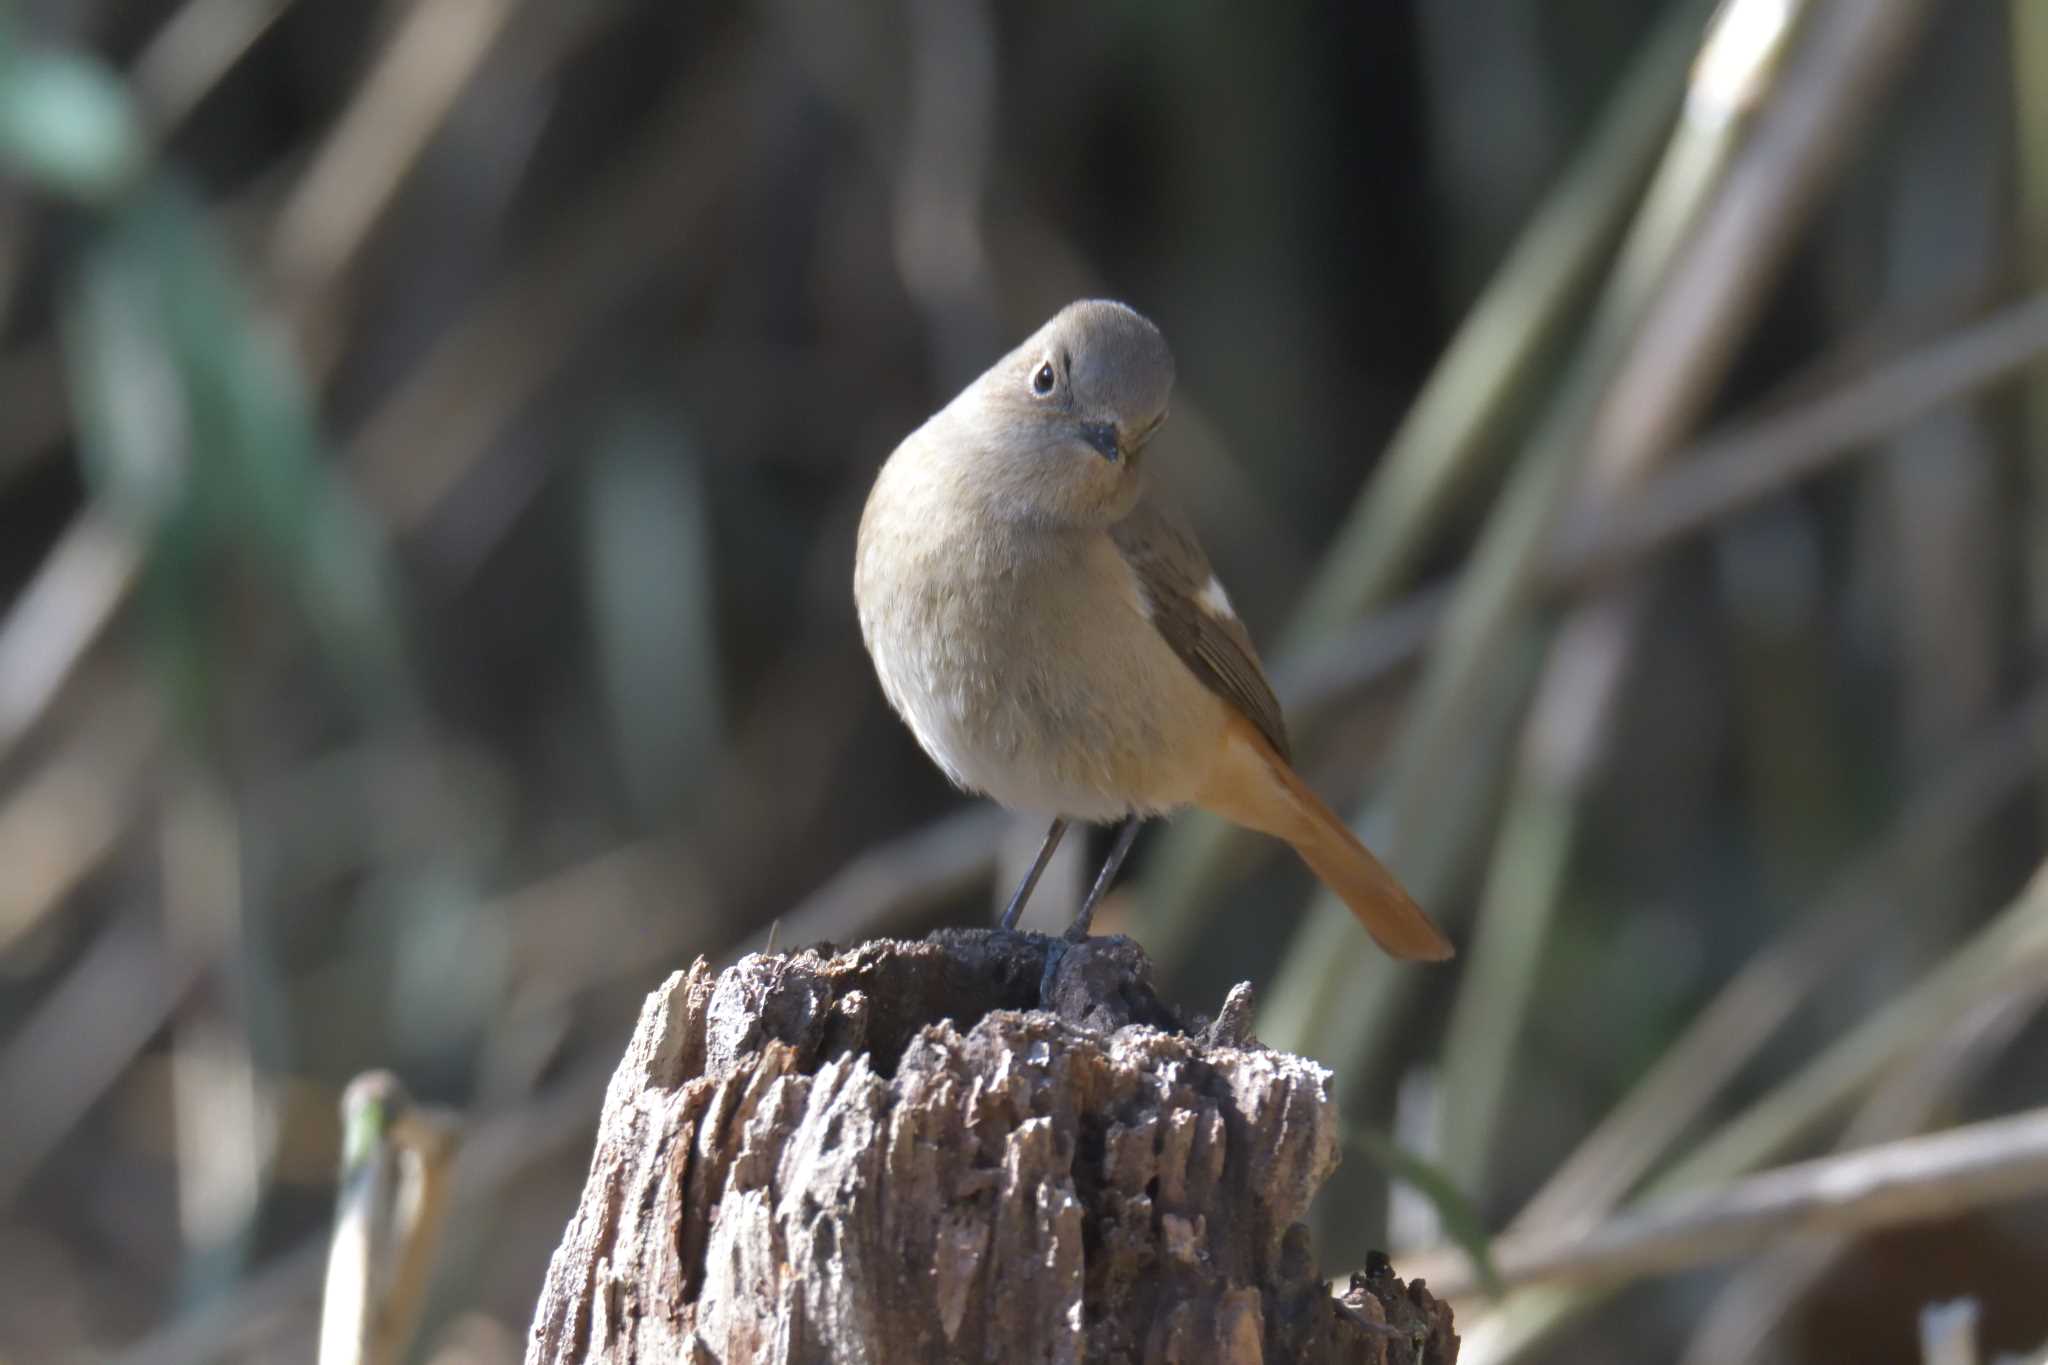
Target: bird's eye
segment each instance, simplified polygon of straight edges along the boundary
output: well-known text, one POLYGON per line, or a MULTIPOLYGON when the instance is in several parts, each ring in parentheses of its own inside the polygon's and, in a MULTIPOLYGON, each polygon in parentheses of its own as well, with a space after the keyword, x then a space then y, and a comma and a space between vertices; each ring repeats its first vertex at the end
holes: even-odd
POLYGON ((1034 374, 1031 383, 1033 394, 1042 397, 1050 395, 1054 390, 1056 382, 1056 375, 1052 365, 1049 361, 1042 364, 1034 374))

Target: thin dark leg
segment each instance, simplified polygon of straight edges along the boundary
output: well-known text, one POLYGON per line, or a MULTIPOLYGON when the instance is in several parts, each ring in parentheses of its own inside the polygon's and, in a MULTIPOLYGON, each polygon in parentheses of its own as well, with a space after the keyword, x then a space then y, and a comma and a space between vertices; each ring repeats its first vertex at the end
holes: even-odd
POLYGON ((999 922, 1001 930, 1012 930, 1042 874, 1057 848, 1068 824, 1064 818, 1054 818, 1032 865, 1011 898, 999 922))
POLYGON ((1130 850, 1142 822, 1141 816, 1131 816, 1122 826, 1107 858, 1066 935, 1070 941, 1079 942, 1087 939, 1094 909, 1112 882, 1130 850))

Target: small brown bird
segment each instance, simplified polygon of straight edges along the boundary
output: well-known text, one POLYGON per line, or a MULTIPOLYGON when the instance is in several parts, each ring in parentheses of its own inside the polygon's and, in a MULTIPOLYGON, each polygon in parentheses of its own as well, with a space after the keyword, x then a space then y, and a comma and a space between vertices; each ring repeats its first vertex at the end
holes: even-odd
POLYGON ((1194 805, 1289 843, 1394 957, 1448 958, 1452 946, 1378 860, 1292 770, 1282 714, 1246 631, 1189 528, 1147 491, 1142 450, 1165 419, 1175 365, 1160 331, 1124 304, 1086 300, 1068 306, 903 441, 882 468, 865 507, 858 538, 853 590, 863 633, 887 698, 952 782, 1011 808, 1055 816, 1039 855, 1002 917, 1011 928, 1070 820, 1126 821, 1068 936, 1082 939, 1143 818, 1194 805))

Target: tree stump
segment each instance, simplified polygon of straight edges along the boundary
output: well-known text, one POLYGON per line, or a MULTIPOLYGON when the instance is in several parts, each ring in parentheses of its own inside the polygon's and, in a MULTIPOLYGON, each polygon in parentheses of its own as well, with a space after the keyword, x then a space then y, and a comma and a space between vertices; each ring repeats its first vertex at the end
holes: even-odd
POLYGON ((1251 992, 1237 986, 1214 1021, 1184 1017, 1154 996, 1143 952, 1121 937, 1072 944, 1034 934, 946 930, 926 940, 748 957, 719 974, 701 960, 651 995, 607 1096, 587 1187, 548 1272, 527 1352, 528 1363, 615 1362, 1322 1362, 1451 1365, 1458 1351, 1448 1308, 1382 1266, 1336 1299, 1318 1276, 1302 1217, 1339 1158, 1338 1121, 1324 1068, 1250 1039, 1251 992))

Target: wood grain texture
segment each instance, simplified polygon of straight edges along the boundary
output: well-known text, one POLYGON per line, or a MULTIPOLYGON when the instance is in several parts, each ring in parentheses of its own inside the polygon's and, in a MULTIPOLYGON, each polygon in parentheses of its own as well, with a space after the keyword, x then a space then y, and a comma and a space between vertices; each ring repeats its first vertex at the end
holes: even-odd
POLYGON ((1237 987, 1216 1022, 1185 1018, 1152 994, 1144 955, 1122 938, 1069 946, 1044 937, 977 930, 743 960, 721 974, 700 961, 652 994, 606 1100, 586 1191, 550 1267, 529 1344, 527 1362, 1189 1362, 1455 1362, 1449 1309, 1389 1274, 1359 1279, 1341 1301, 1318 1278, 1302 1217, 1338 1159, 1337 1116, 1323 1068, 1249 1040, 1250 991, 1237 987))

